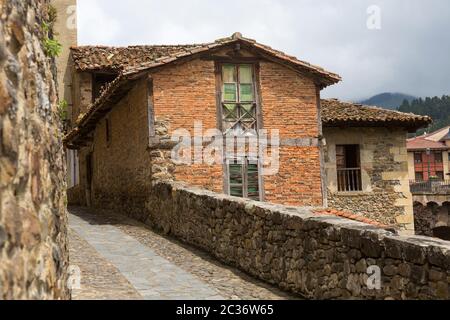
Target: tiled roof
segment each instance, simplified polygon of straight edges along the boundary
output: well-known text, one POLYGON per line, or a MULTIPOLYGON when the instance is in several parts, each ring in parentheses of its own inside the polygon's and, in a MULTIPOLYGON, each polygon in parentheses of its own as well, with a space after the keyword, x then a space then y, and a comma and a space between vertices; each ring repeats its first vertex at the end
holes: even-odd
POLYGON ((230 37, 217 40, 211 43, 174 46, 139 46, 122 48, 112 47, 73 47, 72 51, 75 68, 86 71, 94 71, 113 72, 117 73, 116 79, 105 87, 101 95, 76 122, 74 128, 66 135, 64 142, 70 148, 86 140, 87 136, 95 126, 97 121, 112 108, 112 101, 123 96, 130 87, 133 80, 143 77, 150 69, 163 66, 195 55, 203 53, 235 43, 248 48, 257 49, 260 54, 285 63, 303 72, 307 72, 317 79, 319 86, 324 87, 337 83, 341 80, 340 76, 286 54, 280 51, 275 50, 268 46, 258 43, 254 40, 242 37, 241 33, 235 33, 230 37))
POLYGON ((371 106, 365 106, 358 104, 343 102, 336 99, 321 100, 322 112, 322 121, 325 126, 381 126, 395 126, 404 127, 412 129, 417 129, 429 125, 432 121, 430 117, 404 113, 371 106))
POLYGON ((424 150, 430 148, 428 149, 437 150, 447 150, 448 148, 445 144, 445 143, 426 139, 424 136, 423 136, 407 140, 407 149, 410 150, 424 150))
POLYGON ((381 228, 391 230, 392 230, 396 229, 391 226, 385 225, 376 221, 354 213, 333 209, 318 209, 320 210, 315 210, 314 213, 318 215, 329 215, 336 216, 356 221, 372 225, 381 228))
POLYGON ((88 71, 106 71, 132 73, 138 72, 166 64, 185 57, 219 48, 236 42, 248 47, 258 49, 266 55, 272 58, 281 60, 297 68, 302 71, 307 72, 319 78, 320 82, 323 87, 337 83, 341 80, 340 76, 334 73, 329 72, 320 67, 301 60, 265 45, 259 43, 252 39, 246 38, 239 33, 235 33, 230 37, 219 39, 210 43, 179 45, 161 45, 147 46, 113 47, 97 46, 71 47, 75 68, 79 70, 88 71))
POLYGON ((81 71, 108 71, 117 73, 123 70, 135 68, 150 61, 154 61, 161 58, 183 53, 189 53, 193 50, 204 46, 201 44, 194 44, 190 45, 165 45, 143 46, 116 47, 98 46, 86 46, 72 47, 71 50, 75 68, 81 71))

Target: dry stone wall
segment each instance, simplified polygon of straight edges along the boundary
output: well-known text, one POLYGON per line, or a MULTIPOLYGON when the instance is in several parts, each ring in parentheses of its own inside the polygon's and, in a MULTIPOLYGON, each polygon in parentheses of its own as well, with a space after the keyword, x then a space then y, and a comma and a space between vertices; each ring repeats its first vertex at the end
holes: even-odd
POLYGON ((155 184, 147 202, 147 214, 140 218, 144 222, 203 249, 222 261, 237 267, 258 278, 309 298, 322 299, 449 299, 450 267, 450 242, 415 236, 409 237, 399 236, 384 230, 353 221, 331 216, 316 216, 308 209, 256 202, 232 197, 194 188, 175 182, 155 184), (369 278, 368 269, 371 265, 380 270, 380 289, 376 288, 376 278, 369 278), (375 287, 369 288, 367 280, 375 287))
POLYGON ((70 297, 67 287, 67 276, 68 258, 66 238, 66 218, 64 187, 64 159, 62 145, 61 123, 57 113, 57 98, 54 77, 54 62, 44 54, 42 42, 43 37, 42 26, 45 20, 49 1, 24 1, 0 0, 0 299, 66 299, 70 297))

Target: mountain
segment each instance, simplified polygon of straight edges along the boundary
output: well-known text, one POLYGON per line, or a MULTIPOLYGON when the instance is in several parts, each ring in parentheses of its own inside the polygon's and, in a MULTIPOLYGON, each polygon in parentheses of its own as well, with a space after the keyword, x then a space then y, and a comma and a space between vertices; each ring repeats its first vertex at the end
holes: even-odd
POLYGON ((383 93, 372 97, 369 99, 358 102, 365 105, 370 105, 382 107, 387 109, 394 110, 398 109, 405 99, 409 102, 417 98, 413 96, 400 93, 383 93))

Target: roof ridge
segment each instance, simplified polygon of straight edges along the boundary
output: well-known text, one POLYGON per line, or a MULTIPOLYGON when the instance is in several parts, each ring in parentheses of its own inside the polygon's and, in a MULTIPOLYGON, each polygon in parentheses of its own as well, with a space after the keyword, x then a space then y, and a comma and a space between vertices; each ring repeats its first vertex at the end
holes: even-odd
POLYGON ((72 46, 69 48, 73 50, 80 49, 94 48, 103 49, 120 49, 141 48, 150 48, 171 47, 189 47, 202 46, 210 44, 211 43, 194 43, 190 44, 138 44, 122 46, 118 46, 98 45, 84 45, 72 46))

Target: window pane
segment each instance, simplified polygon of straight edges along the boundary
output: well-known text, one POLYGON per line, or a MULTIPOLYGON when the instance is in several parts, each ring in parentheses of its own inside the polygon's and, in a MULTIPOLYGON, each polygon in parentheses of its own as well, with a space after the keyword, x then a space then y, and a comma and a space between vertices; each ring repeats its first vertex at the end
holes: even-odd
POLYGON ((224 104, 224 119, 227 120, 235 120, 235 122, 238 118, 238 108, 236 104, 224 104))
POLYGON ((242 110, 241 109, 241 114, 244 120, 245 119, 249 119, 254 120, 256 117, 255 113, 255 109, 253 105, 251 104, 246 104, 241 106, 242 110))
POLYGON ((236 67, 233 65, 224 65, 223 68, 223 82, 226 83, 235 83, 237 82, 236 71, 236 67))
POLYGON ((241 84, 251 84, 253 83, 253 79, 252 66, 248 65, 241 65, 239 68, 239 80, 241 84))
POLYGON ((253 85, 251 84, 240 84, 240 101, 243 102, 252 102, 254 101, 253 92, 253 85))
POLYGON ((224 85, 224 101, 237 101, 236 84, 232 84, 226 83, 224 85))

